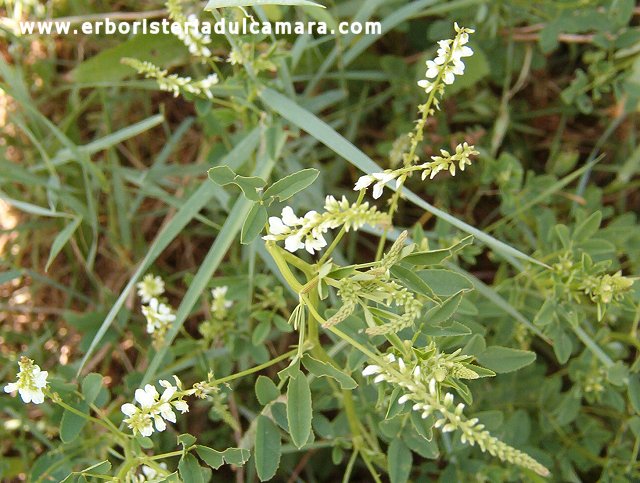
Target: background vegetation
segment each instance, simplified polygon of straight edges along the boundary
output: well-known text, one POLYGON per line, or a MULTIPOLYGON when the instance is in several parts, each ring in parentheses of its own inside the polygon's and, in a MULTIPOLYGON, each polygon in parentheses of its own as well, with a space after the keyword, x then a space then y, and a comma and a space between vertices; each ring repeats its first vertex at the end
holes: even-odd
MULTIPOLYGON (((441 111, 428 122, 421 159, 466 140, 482 153, 465 173, 431 182, 409 181, 414 198, 402 200, 395 226, 409 228, 415 240, 426 239, 432 249, 449 247, 472 232, 476 240, 450 260, 447 269, 463 273, 473 289, 449 326, 433 336, 444 351, 460 348, 499 375, 470 382, 474 410, 486 426, 508 443, 530 453, 552 470, 553 481, 632 481, 640 479, 639 283, 606 299, 605 274, 637 276, 640 265, 638 104, 640 97, 640 12, 633 1, 326 0, 327 8, 270 6, 253 10, 262 18, 377 19, 385 29, 382 37, 212 37, 210 60, 202 64, 173 36, 20 36, 13 28, 15 20, 69 17, 78 22, 100 13, 165 17, 165 4, 156 0, 107 2, 0 0, 0 380, 12 381, 18 357, 24 353, 62 381, 76 381, 77 371, 104 375, 100 417, 121 420, 120 405, 129 400, 141 381, 176 374, 189 383, 206 379, 210 370, 219 378, 259 365, 287 352, 299 339, 287 322, 298 299, 282 282, 262 242, 238 244, 241 221, 234 214, 237 190, 220 188, 207 179, 208 168, 225 164, 246 175, 260 171, 259 147, 267 139, 280 154, 269 176, 272 181, 309 166, 321 171, 317 182, 290 202, 300 213, 323 206, 325 194, 353 196, 352 185, 367 169, 366 156, 384 168, 391 166, 425 96, 415 83, 424 76, 424 61, 433 57, 437 40, 451 37, 453 22, 476 29, 466 71, 449 90, 441 111), (179 320, 169 333, 172 345, 153 349, 132 284, 149 271, 162 276, 179 320), (147 60, 174 73, 200 78, 217 71, 221 79, 210 100, 185 93, 175 98, 119 61, 127 56, 147 60), (209 289, 225 285, 234 304, 226 320, 211 320, 209 289), (534 352, 536 359, 511 361, 493 345, 534 352), (244 66, 227 62, 232 42, 245 57, 244 66), (585 279, 597 285, 585 292, 585 279)), ((5 480, 55 481, 110 457, 102 439, 87 429, 60 441, 62 410, 53 405, 29 406, 3 395, 0 407, 0 476, 5 480)), ((428 440, 408 430, 384 408, 362 417, 380 442, 377 469, 397 481, 520 481, 539 477, 503 464, 444 435, 428 440)), ((249 445, 253 421, 266 402, 254 390, 259 373, 275 380, 286 362, 220 387, 212 401, 197 402, 175 427, 156 439, 157 452, 175 450, 177 434, 188 432, 213 448, 249 445)), ((346 473, 354 437, 324 378, 312 381, 315 441, 299 450, 283 431, 282 458, 275 477, 277 481, 336 481, 346 473)), ((376 406, 376 391, 360 375, 362 359, 325 333, 323 341, 360 385, 353 393, 360 405, 376 406)), ((379 234, 350 235, 334 259, 358 264, 374 257, 379 234)), ((221 467, 219 479, 255 480, 254 465, 221 467)), ((367 481, 372 475, 360 459, 351 468, 353 481, 367 481)), ((216 15, 238 16, 239 9, 226 9, 216 15)), ((202 4, 183 6, 201 13, 202 4)))

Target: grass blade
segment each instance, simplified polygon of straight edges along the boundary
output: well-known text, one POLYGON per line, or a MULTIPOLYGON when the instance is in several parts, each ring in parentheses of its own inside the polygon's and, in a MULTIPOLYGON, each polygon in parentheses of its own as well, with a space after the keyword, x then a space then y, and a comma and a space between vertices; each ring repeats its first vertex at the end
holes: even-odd
MULTIPOLYGON (((201 186, 196 190, 159 234, 151 245, 147 254, 143 259, 111 309, 94 337, 88 350, 81 362, 78 370, 79 374, 90 357, 93 353, 122 308, 130 291, 152 263, 173 240, 180 234, 183 229, 210 201, 218 188, 206 179, 201 186)), ((234 164, 243 161, 249 157, 258 144, 259 138, 252 132, 223 159, 219 164, 234 164)))
MULTIPOLYGON (((240 232, 243 224, 254 203, 243 196, 239 196, 208 254, 202 262, 183 299, 176 313, 176 319, 165 337, 165 344, 157 352, 151 361, 145 373, 142 384, 146 384, 153 378, 174 338, 177 334, 205 289, 209 281, 219 266, 229 248, 240 232)), ((274 165, 275 161, 267 156, 263 156, 257 166, 254 175, 263 178, 268 178, 274 165)), ((207 181, 213 189, 219 189, 214 183, 207 181)))

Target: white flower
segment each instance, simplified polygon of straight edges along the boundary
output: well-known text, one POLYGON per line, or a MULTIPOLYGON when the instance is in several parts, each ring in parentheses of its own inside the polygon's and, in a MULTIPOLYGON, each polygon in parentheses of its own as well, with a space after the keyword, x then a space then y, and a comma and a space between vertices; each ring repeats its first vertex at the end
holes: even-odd
POLYGON ((147 384, 144 389, 137 389, 135 392, 135 400, 140 404, 142 408, 148 408, 152 406, 156 401, 159 396, 159 394, 153 385, 147 384))
POLYGON ((380 373, 382 370, 381 366, 375 365, 369 365, 362 371, 362 375, 366 377, 372 375, 380 373))
POLYGON ((140 406, 130 403, 126 403, 121 406, 121 411, 128 417, 125 421, 129 428, 133 430, 134 434, 139 433, 144 436, 149 436, 153 433, 154 429, 159 432, 166 430, 167 426, 166 421, 176 423, 176 415, 172 407, 183 413, 188 411, 188 404, 181 398, 190 392, 182 392, 180 380, 175 375, 176 385, 172 385, 169 381, 165 380, 158 381, 164 390, 161 396, 154 386, 148 383, 144 388, 135 390, 135 400, 140 406))
POLYGON ((43 390, 47 385, 48 372, 43 370, 31 360, 24 356, 19 361, 20 370, 16 376, 18 380, 14 383, 9 383, 3 389, 7 393, 18 391, 23 402, 28 403, 40 404, 44 402, 44 394, 43 390))
POLYGON ((147 306, 142 306, 142 312, 147 321, 147 332, 152 333, 158 329, 163 329, 172 322, 175 321, 176 317, 171 307, 161 302, 156 298, 152 298, 147 306))
POLYGON ((188 405, 185 401, 181 400, 179 400, 172 403, 175 408, 183 414, 189 411, 189 409, 188 405))
POLYGON ((147 274, 141 282, 137 283, 138 295, 142 298, 142 302, 146 304, 153 298, 162 295, 164 292, 164 283, 163 279, 159 276, 155 276, 151 274, 147 274))
POLYGON ((166 401, 170 401, 175 393, 177 392, 178 388, 167 381, 165 380, 160 380, 159 383, 161 386, 165 388, 161 397, 161 400, 166 401))
POLYGON ((354 187, 354 191, 360 191, 360 190, 368 188, 375 180, 372 176, 366 175, 359 178, 354 187))
MULTIPOLYGON (((301 224, 303 220, 297 217, 291 207, 287 206, 282 211, 282 221, 285 225, 289 227, 293 227, 297 226, 301 224)), ((309 213, 315 213, 314 211, 309 213)))
MULTIPOLYGON (((141 483, 155 481, 159 481, 161 475, 153 468, 144 464, 140 469, 142 474, 132 474, 131 479, 136 483, 141 483)), ((163 469, 167 469, 166 463, 162 462, 158 465, 163 469)))

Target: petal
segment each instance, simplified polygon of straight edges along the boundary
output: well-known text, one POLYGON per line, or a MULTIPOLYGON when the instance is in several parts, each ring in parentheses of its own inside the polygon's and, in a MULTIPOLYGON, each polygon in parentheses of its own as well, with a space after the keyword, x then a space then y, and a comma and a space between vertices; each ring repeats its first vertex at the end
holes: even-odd
POLYGON ((44 393, 41 391, 33 391, 32 394, 32 403, 36 404, 40 404, 44 402, 44 393))
POLYGON ((135 399, 143 408, 147 408, 153 405, 155 401, 154 401, 153 397, 152 397, 143 390, 138 388, 135 392, 135 399))
POLYGON ((289 228, 284 224, 280 218, 276 217, 269 217, 269 233, 276 235, 281 235, 289 232, 289 228))
POLYGON ((374 199, 378 199, 382 196, 384 188, 384 183, 380 182, 374 185, 373 194, 374 199))
POLYGON ((155 426, 157 431, 162 432, 166 429, 167 426, 165 422, 161 417, 155 416, 154 419, 155 426))
POLYGON ((121 412, 128 416, 131 416, 136 413, 138 409, 137 410, 136 406, 130 403, 126 403, 121 406, 121 412))
POLYGON ((377 365, 369 365, 362 371, 362 375, 366 377, 381 372, 381 367, 377 365))
POLYGON ((17 383, 8 383, 4 388, 4 392, 9 393, 14 392, 18 390, 18 386, 17 383))
POLYGON ((282 211, 282 220, 286 226, 292 227, 296 226, 300 224, 300 220, 295 214, 292 208, 287 205, 282 211))
POLYGON ((39 388, 44 388, 47 384, 48 371, 41 371, 35 376, 34 381, 35 386, 39 388))

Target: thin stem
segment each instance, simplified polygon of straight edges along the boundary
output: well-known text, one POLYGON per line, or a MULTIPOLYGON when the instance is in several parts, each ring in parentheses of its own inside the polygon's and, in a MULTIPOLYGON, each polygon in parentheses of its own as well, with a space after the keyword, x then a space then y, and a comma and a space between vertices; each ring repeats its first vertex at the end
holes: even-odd
POLYGON ((240 372, 212 381, 212 385, 219 385, 224 384, 236 379, 258 372, 264 369, 276 364, 293 356, 297 354, 298 349, 294 349, 271 360, 267 362, 262 364, 240 372))

